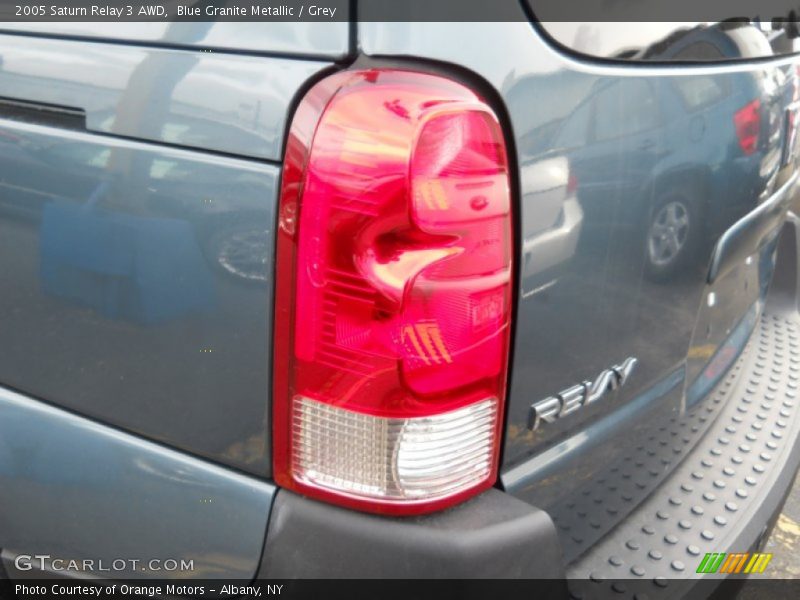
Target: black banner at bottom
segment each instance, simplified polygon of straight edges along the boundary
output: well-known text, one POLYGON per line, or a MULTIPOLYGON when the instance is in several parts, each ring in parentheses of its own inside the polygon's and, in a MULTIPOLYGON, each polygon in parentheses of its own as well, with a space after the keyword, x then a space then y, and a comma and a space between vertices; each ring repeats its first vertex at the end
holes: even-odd
POLYGON ((108 599, 207 598, 211 599, 234 598, 246 599, 279 598, 290 600, 321 599, 373 600, 464 599, 498 600, 504 598, 545 600, 554 599, 579 598, 588 600, 612 598, 680 598, 687 593, 694 598, 731 598, 737 595, 741 600, 780 600, 800 597, 800 579, 730 578, 726 580, 658 580, 627 579, 608 582, 584 580, 364 580, 262 580, 250 582, 215 580, 178 582, 174 580, 134 580, 126 581, 51 579, 0 580, 0 598, 11 600, 55 599, 60 600, 108 599))

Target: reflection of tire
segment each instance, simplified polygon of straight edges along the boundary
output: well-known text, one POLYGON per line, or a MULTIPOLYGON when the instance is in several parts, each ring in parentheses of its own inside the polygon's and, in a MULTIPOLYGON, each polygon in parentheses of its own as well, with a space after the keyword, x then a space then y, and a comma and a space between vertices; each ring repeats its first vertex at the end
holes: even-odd
POLYGON ((208 258, 217 270, 228 276, 243 282, 264 283, 268 281, 269 238, 267 229, 252 224, 240 223, 231 225, 215 232, 211 237, 206 247, 208 258))
POLYGON ((659 201, 653 211, 647 227, 647 233, 645 243, 646 268, 649 276, 654 279, 661 280, 673 277, 686 267, 697 247, 699 241, 701 225, 696 203, 682 194, 670 194, 659 201))

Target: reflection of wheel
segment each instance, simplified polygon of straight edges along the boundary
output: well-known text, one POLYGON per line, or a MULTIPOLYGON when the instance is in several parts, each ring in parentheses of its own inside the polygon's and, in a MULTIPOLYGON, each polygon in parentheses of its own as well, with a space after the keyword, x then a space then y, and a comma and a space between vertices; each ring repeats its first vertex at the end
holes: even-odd
POLYGON ((227 274, 240 280, 260 283, 268 281, 268 233, 266 229, 244 223, 229 227, 215 233, 209 245, 209 257, 217 267, 227 274))
POLYGON ((694 204, 681 196, 668 196, 657 205, 647 231, 646 250, 646 259, 648 274, 657 279, 666 278, 676 274, 690 259, 698 237, 700 225, 694 204))

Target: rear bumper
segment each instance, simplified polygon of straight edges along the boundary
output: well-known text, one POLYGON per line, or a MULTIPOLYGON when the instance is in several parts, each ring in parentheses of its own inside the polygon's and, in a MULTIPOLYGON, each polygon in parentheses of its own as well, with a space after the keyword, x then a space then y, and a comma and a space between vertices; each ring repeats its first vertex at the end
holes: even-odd
MULTIPOLYGON (((800 374, 800 319, 796 312, 765 312, 742 356, 732 370, 739 371, 735 379, 727 378, 714 391, 713 401, 724 405, 711 428, 677 468, 644 503, 640 504, 626 519, 567 569, 571 595, 577 598, 624 598, 645 595, 650 598, 706 597, 723 579, 747 576, 743 573, 696 573, 706 553, 745 553, 758 551, 781 508, 800 464, 798 381, 800 374)), ((757 576, 769 578, 769 568, 757 576)))
POLYGON ((555 527, 547 514, 499 490, 491 490, 462 505, 434 515, 402 519, 363 514, 306 499, 282 489, 277 495, 272 511, 259 577, 272 579, 291 578, 451 578, 541 578, 564 579, 564 567, 555 527))
MULTIPOLYGON (((711 392, 705 401, 688 410, 685 419, 665 426, 676 439, 686 436, 689 427, 699 426, 701 421, 714 420, 701 439, 651 495, 627 515, 626 519, 567 568, 571 595, 576 598, 632 597, 665 598, 705 598, 724 581, 745 578, 744 568, 725 573, 724 561, 714 573, 697 573, 707 553, 753 553, 762 546, 784 503, 800 465, 800 317, 798 306, 800 220, 791 216, 780 239, 776 269, 765 308, 742 354, 723 380, 711 392)), ((770 578, 769 566, 755 577, 770 578)))

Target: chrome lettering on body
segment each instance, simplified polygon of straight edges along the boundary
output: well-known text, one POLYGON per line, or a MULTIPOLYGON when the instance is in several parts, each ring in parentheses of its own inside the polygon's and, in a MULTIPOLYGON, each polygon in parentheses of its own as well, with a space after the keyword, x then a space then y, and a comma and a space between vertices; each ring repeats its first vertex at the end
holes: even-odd
POLYGON ((566 389, 559 393, 531 405, 528 418, 528 428, 532 430, 538 429, 542 422, 551 423, 582 408, 587 405, 595 402, 618 389, 628 381, 638 361, 635 357, 630 357, 621 363, 603 371, 592 381, 586 381, 566 389))

